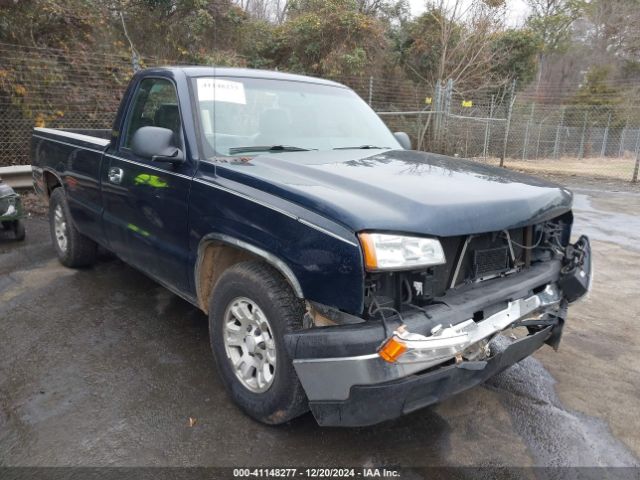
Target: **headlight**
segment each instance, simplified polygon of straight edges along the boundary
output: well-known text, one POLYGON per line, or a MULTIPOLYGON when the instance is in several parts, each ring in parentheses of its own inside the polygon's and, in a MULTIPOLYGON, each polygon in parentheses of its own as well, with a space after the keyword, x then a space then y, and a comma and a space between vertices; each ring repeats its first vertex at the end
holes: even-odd
POLYGON ((377 233, 360 233, 359 238, 363 249, 366 269, 371 271, 382 270, 398 270, 444 264, 446 260, 441 244, 437 239, 377 233))

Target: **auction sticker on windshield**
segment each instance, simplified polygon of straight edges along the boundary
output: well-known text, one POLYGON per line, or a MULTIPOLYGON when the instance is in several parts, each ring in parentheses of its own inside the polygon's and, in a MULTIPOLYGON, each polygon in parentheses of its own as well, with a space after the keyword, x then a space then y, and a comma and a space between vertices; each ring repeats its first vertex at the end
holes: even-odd
POLYGON ((232 103, 245 105, 246 101, 245 92, 243 83, 229 80, 209 78, 198 78, 197 83, 198 99, 200 102, 205 101, 211 101, 232 103))

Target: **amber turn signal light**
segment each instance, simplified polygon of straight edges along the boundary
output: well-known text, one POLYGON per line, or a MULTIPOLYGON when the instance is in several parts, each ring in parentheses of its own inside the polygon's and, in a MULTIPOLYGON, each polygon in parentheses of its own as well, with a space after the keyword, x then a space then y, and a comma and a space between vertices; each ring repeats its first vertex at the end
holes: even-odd
POLYGON ((360 233, 359 238, 362 246, 364 257, 365 268, 370 271, 377 270, 378 264, 374 242, 370 235, 366 233, 360 233))
POLYGON ((407 349, 406 345, 402 342, 398 340, 394 337, 391 337, 378 351, 379 356, 384 360, 390 363, 395 363, 396 361, 407 349))

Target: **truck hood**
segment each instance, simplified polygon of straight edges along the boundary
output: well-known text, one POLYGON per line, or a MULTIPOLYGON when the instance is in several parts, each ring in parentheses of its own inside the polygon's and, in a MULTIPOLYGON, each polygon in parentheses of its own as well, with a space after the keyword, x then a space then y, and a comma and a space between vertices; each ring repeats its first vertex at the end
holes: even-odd
POLYGON ((218 175, 281 197, 341 224, 354 231, 369 230, 391 231, 442 236, 482 233, 520 227, 547 220, 570 210, 573 195, 561 186, 509 170, 480 163, 423 152, 400 150, 338 150, 329 151, 292 152, 257 156, 246 161, 223 164, 216 170, 218 175))

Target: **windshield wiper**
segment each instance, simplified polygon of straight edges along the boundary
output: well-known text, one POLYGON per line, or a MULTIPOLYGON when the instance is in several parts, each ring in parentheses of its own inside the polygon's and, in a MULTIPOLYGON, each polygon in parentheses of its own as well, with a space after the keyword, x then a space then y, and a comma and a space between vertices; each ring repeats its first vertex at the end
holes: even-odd
POLYGON ((337 147, 333 149, 335 150, 358 149, 387 149, 390 147, 383 147, 372 145, 362 145, 360 146, 337 147))
POLYGON ((264 146, 255 146, 233 147, 229 149, 229 154, 245 153, 256 152, 281 152, 304 151, 309 151, 313 149, 284 145, 266 145, 264 146))

